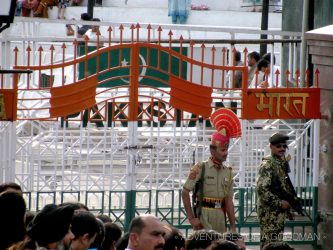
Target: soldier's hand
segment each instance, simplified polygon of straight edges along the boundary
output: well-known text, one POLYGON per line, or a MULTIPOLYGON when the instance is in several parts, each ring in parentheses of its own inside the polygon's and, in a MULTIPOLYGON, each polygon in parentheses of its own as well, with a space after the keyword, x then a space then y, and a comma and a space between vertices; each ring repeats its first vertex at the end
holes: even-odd
POLYGON ((199 230, 204 229, 204 228, 199 219, 197 218, 190 218, 189 221, 192 226, 194 230, 199 230))
POLYGON ((294 215, 289 209, 287 212, 287 216, 289 220, 293 221, 294 219, 294 215))
POLYGON ((288 208, 292 208, 291 207, 288 201, 284 200, 281 200, 281 207, 285 210, 290 209, 288 208))

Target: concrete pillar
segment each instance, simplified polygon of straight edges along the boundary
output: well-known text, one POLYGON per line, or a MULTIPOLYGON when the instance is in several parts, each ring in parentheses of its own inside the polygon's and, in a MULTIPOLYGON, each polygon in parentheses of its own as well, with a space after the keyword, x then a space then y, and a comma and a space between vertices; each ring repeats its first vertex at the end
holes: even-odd
POLYGON ((319 244, 321 244, 323 250, 331 250, 333 245, 333 170, 332 166, 333 158, 333 105, 333 86, 332 82, 333 62, 333 25, 332 25, 307 32, 305 36, 307 41, 310 55, 312 55, 312 61, 314 65, 314 70, 319 68, 319 84, 321 91, 321 112, 325 119, 322 119, 320 123, 320 137, 319 141, 320 145, 319 168, 319 172, 318 191, 319 195, 318 200, 318 206, 321 216, 321 220, 318 227, 318 232, 320 236, 319 244))

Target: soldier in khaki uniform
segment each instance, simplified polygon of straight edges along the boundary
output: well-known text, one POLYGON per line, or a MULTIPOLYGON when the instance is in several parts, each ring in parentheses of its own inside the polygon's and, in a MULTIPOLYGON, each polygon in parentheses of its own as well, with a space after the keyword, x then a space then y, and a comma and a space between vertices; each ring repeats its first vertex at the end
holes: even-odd
POLYGON ((211 155, 209 159, 206 161, 198 163, 191 168, 189 175, 183 187, 182 196, 185 209, 190 223, 193 227, 194 230, 207 229, 212 229, 222 233, 226 232, 226 216, 228 216, 232 232, 236 232, 234 207, 232 197, 233 199, 233 177, 231 168, 226 167, 223 163, 227 157, 230 137, 228 136, 225 127, 222 131, 214 132, 211 139, 210 151, 211 155), (196 184, 199 180, 203 182, 202 187, 197 193, 197 197, 200 197, 201 204, 199 214, 195 215, 192 209, 190 198, 190 192, 194 190, 196 184))
POLYGON ((286 182, 286 170, 285 172, 286 161, 285 154, 287 147, 286 143, 289 137, 280 133, 276 133, 269 138, 271 153, 271 155, 264 157, 259 169, 258 178, 257 176, 256 186, 258 198, 257 205, 257 210, 260 227, 261 239, 260 245, 261 249, 267 244, 274 241, 282 241, 285 219, 288 211, 291 206, 288 201, 279 198, 279 196, 273 192, 272 182, 280 183, 280 192, 292 193, 292 191, 286 182))

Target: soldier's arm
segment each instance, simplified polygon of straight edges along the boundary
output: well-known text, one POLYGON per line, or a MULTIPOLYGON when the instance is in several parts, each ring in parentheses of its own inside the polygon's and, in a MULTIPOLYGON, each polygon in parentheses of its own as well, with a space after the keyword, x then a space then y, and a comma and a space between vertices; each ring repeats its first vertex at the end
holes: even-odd
POLYGON ((226 211, 229 221, 231 229, 232 232, 237 233, 236 226, 236 222, 234 206, 233 202, 232 197, 229 196, 225 198, 225 207, 226 211))
POLYGON ((193 227, 194 231, 195 230, 203 229, 202 223, 201 225, 199 218, 195 218, 193 212, 191 204, 190 193, 194 188, 195 184, 199 179, 201 176, 201 167, 202 167, 200 163, 198 163, 191 168, 187 179, 183 187, 182 194, 182 198, 185 210, 187 214, 190 223, 193 227))
POLYGON ((273 174, 273 170, 272 166, 269 166, 269 164, 263 164, 260 168, 258 177, 257 182, 257 193, 261 201, 266 204, 266 205, 271 207, 280 208, 281 206, 281 201, 278 196, 272 193, 271 190, 271 186, 273 174))
POLYGON ((190 220, 194 218, 194 215, 192 209, 190 197, 190 190, 186 189, 188 188, 183 187, 182 193, 182 197, 183 203, 188 219, 190 220))
POLYGON ((193 211, 191 206, 190 195, 190 191, 184 187, 182 191, 182 198, 185 210, 187 214, 188 219, 194 230, 198 230, 203 229, 203 225, 201 223, 199 218, 194 217, 193 211))

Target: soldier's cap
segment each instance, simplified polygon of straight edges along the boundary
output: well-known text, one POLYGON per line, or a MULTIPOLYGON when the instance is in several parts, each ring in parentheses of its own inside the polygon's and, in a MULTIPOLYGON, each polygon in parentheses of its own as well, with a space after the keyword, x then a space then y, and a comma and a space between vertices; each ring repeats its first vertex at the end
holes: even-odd
POLYGON ((274 145, 276 144, 285 142, 289 140, 289 136, 279 133, 277 133, 273 134, 269 139, 269 142, 274 145))
POLYGON ((211 137, 211 144, 218 147, 228 147, 230 139, 231 138, 226 135, 224 135, 218 132, 214 132, 211 137))

